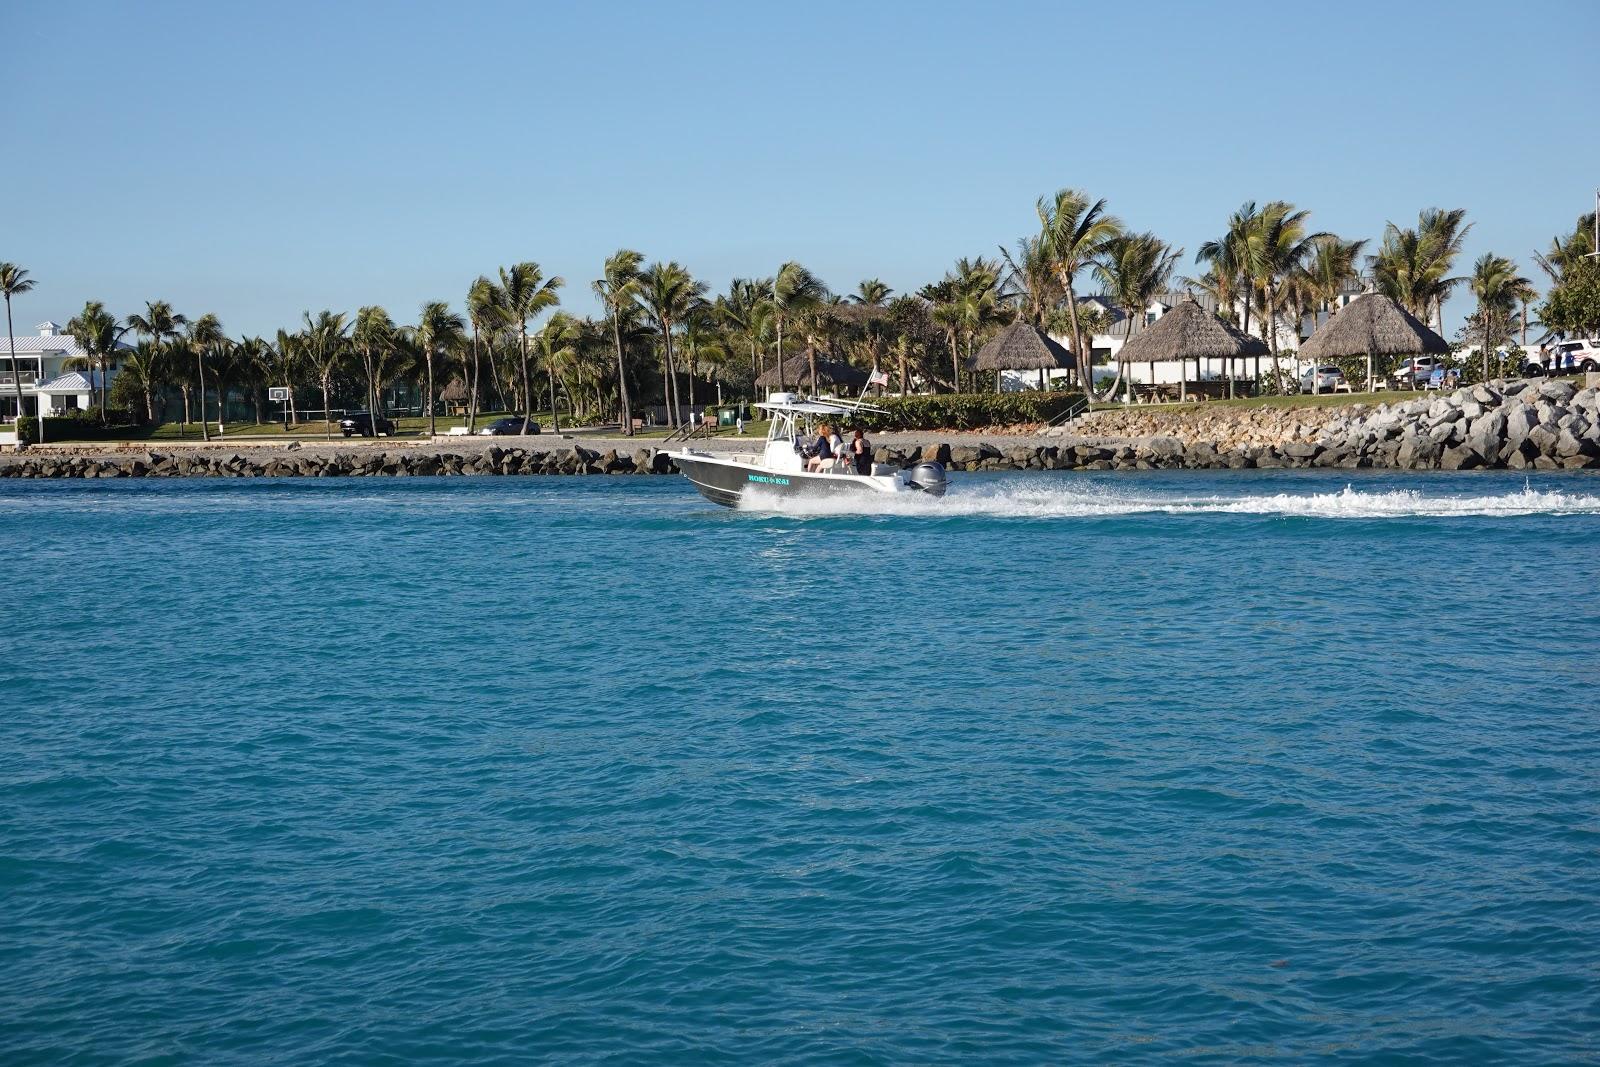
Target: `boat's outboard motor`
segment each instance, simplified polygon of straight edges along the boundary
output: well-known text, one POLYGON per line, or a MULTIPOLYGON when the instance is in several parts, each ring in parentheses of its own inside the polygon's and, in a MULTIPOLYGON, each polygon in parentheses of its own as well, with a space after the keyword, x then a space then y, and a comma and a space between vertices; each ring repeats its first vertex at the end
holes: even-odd
POLYGON ((912 488, 937 497, 945 496, 948 486, 947 474, 943 465, 935 461, 923 461, 912 467, 908 473, 907 484, 912 488))

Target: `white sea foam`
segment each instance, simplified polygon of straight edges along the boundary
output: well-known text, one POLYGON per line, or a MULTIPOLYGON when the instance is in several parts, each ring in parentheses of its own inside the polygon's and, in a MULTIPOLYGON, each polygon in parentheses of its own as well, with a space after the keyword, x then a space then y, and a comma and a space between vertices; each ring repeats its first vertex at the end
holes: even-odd
POLYGON ((798 516, 874 515, 959 516, 1036 519, 1112 517, 1145 514, 1235 514, 1333 519, 1371 519, 1476 516, 1577 515, 1600 514, 1600 496, 1525 488, 1497 494, 1461 495, 1400 489, 1365 491, 1348 484, 1341 491, 1321 493, 1251 493, 1194 495, 1181 492, 1100 486, 1024 485, 1014 483, 969 489, 955 488, 942 500, 916 494, 820 499, 746 498, 744 510, 798 516))

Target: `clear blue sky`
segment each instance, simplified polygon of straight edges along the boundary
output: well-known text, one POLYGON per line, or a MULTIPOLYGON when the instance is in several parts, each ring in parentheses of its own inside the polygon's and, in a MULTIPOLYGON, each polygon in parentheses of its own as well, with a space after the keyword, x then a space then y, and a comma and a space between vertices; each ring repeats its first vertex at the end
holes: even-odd
MULTIPOLYGON (((171 3, 13 3, 5 16, 8 148, 0 257, 29 267, 40 284, 18 307, 19 331, 48 316, 62 322, 93 297, 121 316, 158 297, 190 315, 215 311, 232 333, 266 333, 310 310, 380 303, 405 323, 424 299, 460 301, 474 276, 526 258, 568 278, 567 305, 581 314, 595 309, 587 284, 619 245, 682 262, 717 288, 797 257, 842 291, 873 275, 904 291, 939 276, 959 255, 991 254, 1033 228, 1035 198, 1066 184, 1103 196, 1124 220, 1194 252, 1242 201, 1284 198, 1311 209, 1317 227, 1376 241, 1387 219, 1409 224, 1423 206, 1465 207, 1474 223, 1467 251, 1509 254, 1536 277, 1530 254, 1590 207, 1600 172, 1595 58, 1600 2, 1436 3, 847 4, 171 3)), ((1458 297, 1449 326, 1470 308, 1458 297)))

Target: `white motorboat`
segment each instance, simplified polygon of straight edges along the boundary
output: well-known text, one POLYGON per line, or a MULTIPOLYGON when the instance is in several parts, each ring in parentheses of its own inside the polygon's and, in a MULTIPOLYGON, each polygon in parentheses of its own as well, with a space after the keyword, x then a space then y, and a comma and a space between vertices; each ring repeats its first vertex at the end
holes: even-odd
POLYGON ((860 412, 882 411, 860 402, 834 399, 800 398, 788 393, 773 393, 766 402, 754 405, 768 414, 771 421, 762 452, 711 451, 688 446, 669 454, 680 470, 708 500, 733 508, 752 495, 767 497, 842 497, 870 494, 922 493, 941 498, 949 484, 943 465, 929 460, 906 469, 874 462, 869 474, 857 474, 844 457, 836 458, 819 470, 810 470, 803 444, 817 423, 843 421, 860 412))

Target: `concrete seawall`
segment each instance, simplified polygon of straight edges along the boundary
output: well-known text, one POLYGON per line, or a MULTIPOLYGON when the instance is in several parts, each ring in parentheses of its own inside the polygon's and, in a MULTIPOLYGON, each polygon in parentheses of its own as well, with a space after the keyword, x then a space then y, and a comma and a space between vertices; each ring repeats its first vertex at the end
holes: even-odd
MULTIPOLYGON (((909 441, 889 435, 875 447, 877 461, 902 466, 933 458, 955 471, 1306 468, 1312 467, 1435 470, 1493 468, 1546 470, 1600 468, 1600 392, 1564 381, 1499 381, 1394 405, 1353 405, 1336 408, 1240 408, 1103 412, 1081 424, 1074 436, 961 438, 909 441)), ((440 443, 388 447, 299 443, 119 450, 83 446, 0 457, 0 478, 479 476, 673 474, 678 468, 664 451, 653 448, 604 447, 553 441, 510 446, 440 443)), ((723 439, 705 445, 716 450, 752 445, 723 439)))

